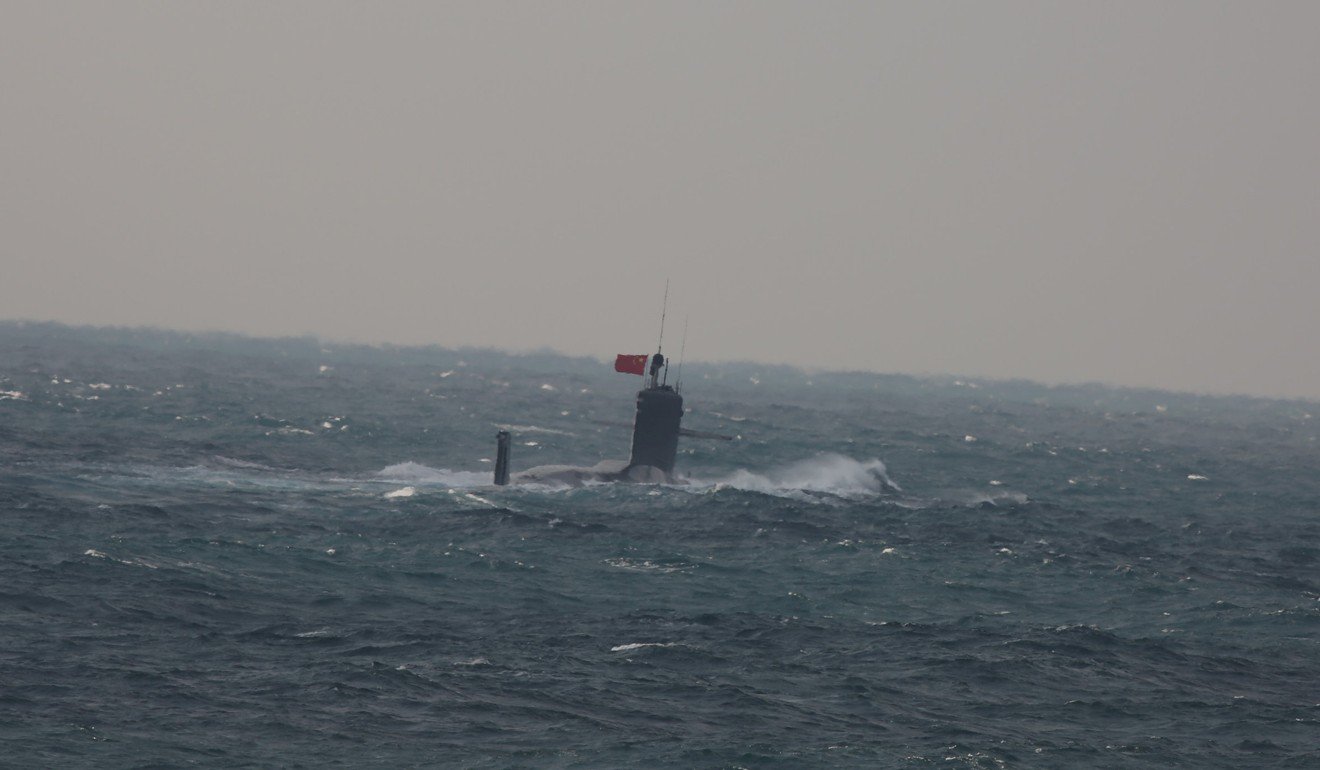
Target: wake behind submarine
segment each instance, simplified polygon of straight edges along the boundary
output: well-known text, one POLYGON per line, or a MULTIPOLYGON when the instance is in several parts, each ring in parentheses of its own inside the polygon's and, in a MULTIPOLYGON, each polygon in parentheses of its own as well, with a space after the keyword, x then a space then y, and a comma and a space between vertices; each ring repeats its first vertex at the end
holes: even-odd
POLYGON ((673 387, 667 383, 668 360, 658 351, 654 356, 621 354, 616 356, 615 371, 644 376, 645 386, 638 392, 630 456, 628 460, 605 460, 592 467, 545 465, 510 474, 510 432, 501 430, 497 435, 497 452, 494 473, 494 485, 530 483, 578 486, 590 482, 682 483, 674 470, 679 436, 725 440, 733 440, 732 436, 688 430, 681 427, 683 401, 677 382, 673 387))

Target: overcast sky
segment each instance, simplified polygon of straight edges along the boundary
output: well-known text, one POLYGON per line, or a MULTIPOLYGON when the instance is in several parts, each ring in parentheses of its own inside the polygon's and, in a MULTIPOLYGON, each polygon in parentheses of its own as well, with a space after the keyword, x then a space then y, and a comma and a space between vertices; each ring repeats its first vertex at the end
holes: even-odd
POLYGON ((677 353, 684 315, 690 315, 689 360, 747 359, 818 367, 1144 385, 1186 390, 1320 397, 1320 2, 1015 3, 527 2, 86 3, 8 1, 0 5, 0 317, 282 335, 312 333, 329 339, 553 349, 602 357, 654 349, 665 278, 672 279, 666 351, 677 353))

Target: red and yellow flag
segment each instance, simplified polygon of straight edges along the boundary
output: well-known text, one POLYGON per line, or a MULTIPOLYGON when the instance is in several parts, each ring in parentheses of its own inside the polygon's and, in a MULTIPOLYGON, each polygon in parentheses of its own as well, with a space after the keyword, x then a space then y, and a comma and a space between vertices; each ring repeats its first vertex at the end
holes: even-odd
POLYGON ((636 355, 622 354, 617 354, 615 364, 615 371, 625 373, 640 375, 645 375, 647 360, 649 356, 645 354, 636 355))

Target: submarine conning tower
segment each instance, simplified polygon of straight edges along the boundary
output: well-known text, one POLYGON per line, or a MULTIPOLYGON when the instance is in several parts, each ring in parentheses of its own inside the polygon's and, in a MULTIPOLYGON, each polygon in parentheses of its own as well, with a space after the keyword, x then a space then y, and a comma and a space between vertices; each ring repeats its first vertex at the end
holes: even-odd
MULTIPOLYGON (((667 370, 667 360, 658 352, 650 358, 649 374, 645 387, 638 392, 631 453, 628 469, 629 475, 644 477, 650 475, 642 469, 648 467, 657 469, 662 472, 666 481, 671 480, 676 457, 681 418, 683 413, 682 399, 676 389, 660 381, 661 369, 667 370)), ((634 478, 640 482, 660 479, 634 478)))
MULTIPOLYGON (((660 371, 665 370, 667 380, 667 362, 658 351, 654 356, 621 354, 616 356, 615 371, 646 376, 649 359, 649 376, 644 387, 637 394, 634 428, 630 459, 627 464, 616 461, 605 461, 591 468, 576 468, 564 466, 542 466, 520 474, 521 480, 538 481, 560 481, 575 485, 588 481, 629 481, 637 483, 674 483, 678 481, 674 476, 678 439, 682 435, 733 441, 733 436, 683 430, 681 424, 684 409, 678 381, 673 387, 660 378, 660 371)), ((509 483, 509 461, 510 433, 502 429, 497 435, 497 455, 495 463, 494 485, 503 485, 509 483)))
POLYGON ((669 385, 657 385, 638 391, 634 429, 629 467, 650 466, 661 470, 667 477, 671 476, 675 465, 681 418, 683 413, 683 398, 669 385))

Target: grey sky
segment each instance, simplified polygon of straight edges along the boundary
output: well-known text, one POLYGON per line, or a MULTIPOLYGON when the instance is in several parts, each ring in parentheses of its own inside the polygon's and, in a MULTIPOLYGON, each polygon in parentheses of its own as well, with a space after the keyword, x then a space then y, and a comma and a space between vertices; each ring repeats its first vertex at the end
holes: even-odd
POLYGON ((311 332, 332 339, 556 349, 603 356, 652 348, 665 277, 673 278, 667 348, 676 353, 684 314, 690 312, 689 358, 778 361, 810 366, 1148 385, 1189 390, 1320 397, 1320 108, 1319 3, 330 3, 9 3, 0 4, 0 317, 282 334, 311 332))

